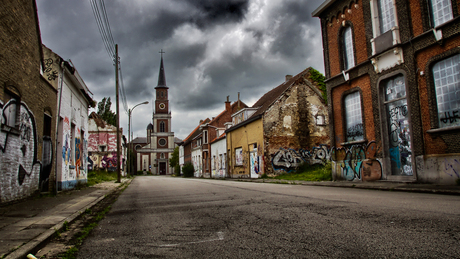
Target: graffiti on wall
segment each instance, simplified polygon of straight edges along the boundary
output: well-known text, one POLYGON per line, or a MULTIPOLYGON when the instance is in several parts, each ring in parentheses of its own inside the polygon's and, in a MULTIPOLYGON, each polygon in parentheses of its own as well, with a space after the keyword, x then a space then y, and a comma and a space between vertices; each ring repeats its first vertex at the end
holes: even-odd
POLYGON ((301 149, 297 150, 291 149, 280 148, 280 150, 276 152, 272 159, 272 165, 275 170, 283 170, 287 172, 291 172, 301 164, 305 162, 311 165, 318 164, 323 164, 330 159, 330 155, 331 149, 328 148, 327 145, 321 145, 317 147, 314 147, 310 150, 305 149, 301 149))
POLYGON ((44 73, 45 73, 48 80, 50 81, 54 80, 58 77, 58 73, 57 70, 53 70, 53 64, 54 62, 52 58, 49 58, 44 60, 44 66, 45 64, 44 73))
POLYGON ((448 175, 452 177, 455 177, 460 178, 460 162, 456 159, 444 159, 444 172, 448 175))
POLYGON ((104 154, 89 152, 88 155, 87 159, 88 163, 88 170, 101 170, 116 171, 117 169, 117 152, 113 152, 109 154, 104 154))
POLYGON ((0 101, 2 128, 0 131, 0 149, 1 153, 0 158, 0 181, 1 185, 0 192, 0 197, 2 202, 23 198, 28 196, 38 189, 39 183, 39 177, 41 169, 41 163, 37 159, 37 138, 35 120, 34 116, 25 103, 18 103, 13 98, 4 105, 0 101), (19 116, 9 117, 5 115, 13 110, 15 114, 19 108, 19 116), (17 129, 6 126, 12 124, 20 125, 17 129), (19 119, 18 123, 9 121, 10 118, 19 119), (12 132, 19 130, 18 135, 12 132))
POLYGON ((362 180, 376 180, 381 178, 382 172, 381 162, 375 156, 380 151, 375 141, 371 141, 367 145, 363 144, 357 144, 350 147, 334 148, 336 147, 329 148, 325 145, 321 145, 310 150, 302 149, 297 150, 281 148, 273 156, 272 161, 272 165, 275 170, 283 170, 287 172, 290 172, 296 169, 300 164, 305 163, 310 165, 319 164, 323 164, 329 161, 333 162, 333 169, 336 173, 338 178, 342 178, 348 180, 353 180, 357 179, 362 180))

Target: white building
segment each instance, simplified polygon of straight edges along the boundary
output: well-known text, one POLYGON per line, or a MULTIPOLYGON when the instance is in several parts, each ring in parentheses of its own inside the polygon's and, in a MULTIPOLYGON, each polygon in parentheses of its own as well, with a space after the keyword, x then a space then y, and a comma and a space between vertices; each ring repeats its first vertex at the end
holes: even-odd
POLYGON ((91 93, 70 60, 66 61, 43 45, 43 49, 45 60, 45 70, 59 71, 54 75, 59 78, 46 78, 50 83, 58 89, 58 107, 57 111, 59 120, 56 144, 57 150, 57 165, 56 169, 58 190, 67 190, 75 188, 78 183, 87 183, 87 176, 88 112, 88 108, 94 105, 91 93))
POLYGON ((211 142, 211 159, 212 178, 225 178, 227 177, 226 168, 227 146, 225 133, 224 133, 217 138, 211 142))

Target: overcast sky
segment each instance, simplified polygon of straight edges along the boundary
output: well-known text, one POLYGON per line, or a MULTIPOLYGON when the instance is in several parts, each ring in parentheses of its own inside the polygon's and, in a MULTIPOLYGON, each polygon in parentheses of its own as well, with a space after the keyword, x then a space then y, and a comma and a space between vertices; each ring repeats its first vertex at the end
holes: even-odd
MULTIPOLYGON (((198 124, 200 119, 211 118, 223 111, 227 95, 232 103, 237 100, 238 92, 242 101, 251 106, 266 92, 282 83, 286 74, 294 75, 311 66, 324 74, 324 67, 319 19, 310 15, 324 0, 113 0, 108 0, 105 4, 114 40, 118 47, 127 102, 129 109, 140 102, 149 101, 149 105, 139 105, 133 112, 133 125, 134 137, 146 137, 146 127, 152 120, 154 89, 157 85, 160 61, 159 50, 164 49, 164 63, 172 117, 172 130, 177 138, 184 139, 198 124)), ((63 58, 72 61, 98 103, 104 97, 112 97, 112 111, 115 111, 115 69, 103 43, 89 0, 37 0, 42 42, 63 58)), ((123 129, 123 134, 128 135, 128 117, 120 104, 120 125, 123 129)))

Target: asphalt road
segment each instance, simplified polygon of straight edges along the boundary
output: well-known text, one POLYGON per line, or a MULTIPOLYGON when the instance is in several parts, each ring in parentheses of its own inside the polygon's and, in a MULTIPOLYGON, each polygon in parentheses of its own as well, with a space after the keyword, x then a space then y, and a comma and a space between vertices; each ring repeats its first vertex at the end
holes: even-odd
POLYGON ((136 177, 113 205, 111 210, 84 242, 77 253, 78 258, 435 258, 460 258, 460 196, 366 190, 342 188, 279 184, 255 183, 224 180, 189 179, 169 177, 147 177, 136 177))

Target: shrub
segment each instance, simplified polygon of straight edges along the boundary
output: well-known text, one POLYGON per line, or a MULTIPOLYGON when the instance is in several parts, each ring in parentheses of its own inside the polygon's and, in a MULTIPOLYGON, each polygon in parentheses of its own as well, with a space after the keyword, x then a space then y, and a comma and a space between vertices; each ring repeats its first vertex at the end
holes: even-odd
POLYGON ((180 169, 180 165, 178 164, 177 163, 174 167, 174 172, 175 176, 180 176, 181 174, 180 169))
POLYGON ((194 168, 193 164, 189 163, 186 163, 182 168, 182 172, 184 177, 193 177, 194 175, 194 168))

